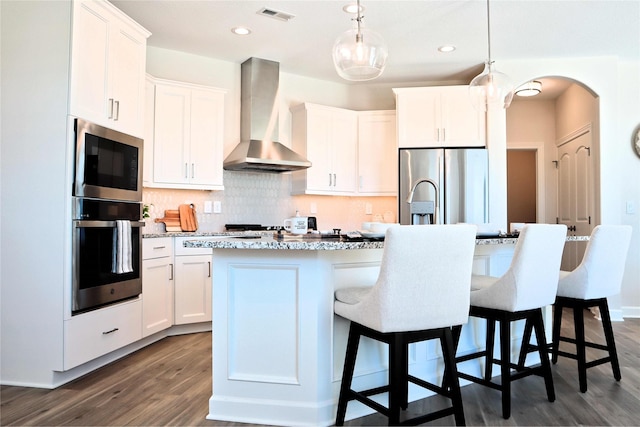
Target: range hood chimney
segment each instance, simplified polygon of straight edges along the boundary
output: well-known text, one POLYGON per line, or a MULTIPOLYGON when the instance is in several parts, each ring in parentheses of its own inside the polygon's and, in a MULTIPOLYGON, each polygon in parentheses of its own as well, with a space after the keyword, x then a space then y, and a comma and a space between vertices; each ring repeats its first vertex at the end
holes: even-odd
POLYGON ((223 167, 227 170, 235 170, 259 172, 272 172, 277 173, 293 171, 307 168, 311 166, 311 162, 275 140, 278 136, 278 111, 279 63, 257 58, 250 58, 241 64, 241 141, 224 161, 223 167))

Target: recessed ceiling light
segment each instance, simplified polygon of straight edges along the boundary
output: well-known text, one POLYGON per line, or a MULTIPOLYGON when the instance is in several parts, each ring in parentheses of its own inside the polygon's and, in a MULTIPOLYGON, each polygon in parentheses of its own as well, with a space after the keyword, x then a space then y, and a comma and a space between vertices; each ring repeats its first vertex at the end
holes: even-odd
POLYGON ((235 27, 231 29, 232 32, 237 35, 247 35, 251 33, 251 31, 250 29, 245 27, 239 26, 240 27, 235 27))
POLYGON ((438 51, 445 53, 452 52, 456 50, 456 47, 452 45, 445 45, 438 47, 438 51))
MULTIPOLYGON (((358 6, 355 2, 351 4, 346 5, 343 7, 343 11, 350 14, 354 14, 358 13, 358 6)), ((364 6, 360 6, 360 12, 361 14, 364 10, 364 6)))

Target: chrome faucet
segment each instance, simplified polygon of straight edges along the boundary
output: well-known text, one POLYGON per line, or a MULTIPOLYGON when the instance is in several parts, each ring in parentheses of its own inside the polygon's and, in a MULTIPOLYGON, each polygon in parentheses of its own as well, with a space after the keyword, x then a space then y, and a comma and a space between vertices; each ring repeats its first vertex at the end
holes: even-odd
MULTIPOLYGON (((409 204, 413 203, 414 194, 416 189, 420 184, 425 183, 429 183, 433 187, 435 192, 434 211, 434 224, 438 224, 438 207, 439 189, 437 183, 431 179, 427 178, 418 179, 413 185, 407 197, 406 202, 409 204)), ((413 218, 411 222, 413 223, 413 218)))

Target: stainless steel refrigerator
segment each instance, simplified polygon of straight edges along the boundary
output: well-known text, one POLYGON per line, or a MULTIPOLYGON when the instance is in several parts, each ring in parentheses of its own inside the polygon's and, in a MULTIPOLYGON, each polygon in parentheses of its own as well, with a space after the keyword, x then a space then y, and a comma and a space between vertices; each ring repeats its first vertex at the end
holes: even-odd
POLYGON ((453 224, 462 222, 479 224, 488 223, 488 161, 487 150, 483 148, 414 148, 399 150, 399 223, 404 224, 453 224))

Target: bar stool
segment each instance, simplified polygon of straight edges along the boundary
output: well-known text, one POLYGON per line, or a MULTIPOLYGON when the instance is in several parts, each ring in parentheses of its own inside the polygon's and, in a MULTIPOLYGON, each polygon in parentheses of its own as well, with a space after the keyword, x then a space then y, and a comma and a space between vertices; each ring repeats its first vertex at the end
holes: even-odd
POLYGON ((455 362, 451 326, 465 324, 468 318, 471 271, 475 246, 476 227, 468 224, 448 225, 393 226, 387 230, 380 271, 376 283, 371 287, 348 288, 335 291, 334 313, 351 321, 335 425, 343 425, 349 400, 357 400, 388 417, 389 425, 404 423, 418 424, 453 414, 457 425, 464 425, 465 420, 455 362), (364 336, 389 344, 389 385, 363 391, 356 391, 351 388, 360 336, 364 336), (408 374, 408 345, 412 343, 439 338, 441 344, 445 367, 443 388, 408 374), (452 402, 451 407, 400 422, 401 409, 408 407, 408 381, 450 398, 452 402), (389 392, 388 407, 383 406, 368 396, 389 392))
POLYGON ((631 226, 617 225, 598 225, 593 230, 582 261, 575 270, 569 272, 561 271, 554 311, 552 342, 552 362, 557 363, 558 355, 577 360, 580 391, 583 393, 587 391, 587 369, 605 363, 611 363, 613 374, 616 381, 620 380, 621 376, 607 301, 607 296, 619 294, 632 230, 631 226), (584 310, 597 306, 600 312, 606 345, 586 341, 584 327, 584 310), (575 338, 566 337, 560 335, 563 307, 573 309, 575 338), (609 355, 586 362, 586 347, 606 351, 609 355), (567 342, 575 344, 575 354, 559 350, 559 341, 567 342))
MULTIPOLYGON (((566 237, 566 225, 526 224, 519 235, 510 267, 502 277, 480 276, 472 276, 470 303, 470 316, 487 319, 486 349, 456 358, 457 363, 482 357, 486 358, 484 378, 478 377, 459 371, 458 377, 501 391, 502 395, 502 414, 504 419, 509 419, 511 411, 511 382, 518 379, 534 374, 544 377, 548 400, 552 403, 555 399, 555 394, 550 364, 547 352, 544 348, 546 341, 543 322, 542 307, 553 304, 556 294, 561 257, 566 237), (538 343, 541 365, 533 367, 518 366, 510 361, 511 321, 525 319, 533 325, 538 343), (499 337, 500 341, 500 359, 493 359, 495 325, 496 321, 500 323, 499 337), (492 382, 492 364, 501 366, 501 383, 492 382), (519 370, 512 373, 511 368, 519 370)), ((461 327, 454 327, 454 338, 457 344, 461 331, 461 327)))

